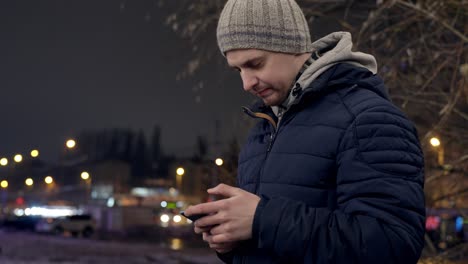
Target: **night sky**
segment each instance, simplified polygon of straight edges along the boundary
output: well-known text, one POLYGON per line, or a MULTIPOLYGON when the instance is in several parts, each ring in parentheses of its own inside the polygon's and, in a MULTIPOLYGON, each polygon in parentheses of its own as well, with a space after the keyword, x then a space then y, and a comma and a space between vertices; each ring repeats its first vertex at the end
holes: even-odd
POLYGON ((149 136, 154 125, 161 125, 163 146, 166 152, 186 157, 193 153, 196 135, 204 135, 213 140, 215 119, 221 120, 221 140, 225 141, 235 135, 246 133, 240 106, 250 104, 253 98, 243 92, 240 81, 234 72, 230 73, 226 66, 212 65, 213 69, 187 80, 176 81, 176 74, 182 70, 190 55, 190 43, 179 38, 162 23, 166 11, 155 6, 156 1, 93 1, 89 0, 59 1, 44 0, 12 1, 0 0, 0 110, 1 116, 0 143, 0 156, 10 156, 14 153, 28 154, 32 148, 40 149, 42 159, 55 160, 66 139, 83 131, 119 128, 143 129, 149 136), (200 80, 205 84, 202 88, 194 88, 200 80))

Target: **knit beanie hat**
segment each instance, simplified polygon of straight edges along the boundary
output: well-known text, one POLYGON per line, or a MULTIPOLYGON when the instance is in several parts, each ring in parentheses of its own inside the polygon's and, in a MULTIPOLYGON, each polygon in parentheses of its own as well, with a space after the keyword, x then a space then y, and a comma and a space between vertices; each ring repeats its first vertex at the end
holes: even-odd
POLYGON ((217 29, 217 39, 219 48, 224 55, 228 50, 241 49, 260 49, 269 51, 298 54, 302 53, 311 52, 311 38, 307 22, 302 11, 298 5, 294 0, 228 0, 220 16, 217 29))

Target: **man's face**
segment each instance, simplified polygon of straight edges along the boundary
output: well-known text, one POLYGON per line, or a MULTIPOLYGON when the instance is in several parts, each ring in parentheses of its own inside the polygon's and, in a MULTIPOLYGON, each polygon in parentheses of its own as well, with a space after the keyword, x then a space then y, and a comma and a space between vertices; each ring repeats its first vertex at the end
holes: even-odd
POLYGON ((239 71, 243 82, 244 90, 251 93, 256 96, 260 97, 266 105, 271 106, 280 105, 287 97, 296 75, 302 65, 299 56, 293 54, 279 53, 253 49, 240 49, 226 52, 227 63, 233 68, 239 71))

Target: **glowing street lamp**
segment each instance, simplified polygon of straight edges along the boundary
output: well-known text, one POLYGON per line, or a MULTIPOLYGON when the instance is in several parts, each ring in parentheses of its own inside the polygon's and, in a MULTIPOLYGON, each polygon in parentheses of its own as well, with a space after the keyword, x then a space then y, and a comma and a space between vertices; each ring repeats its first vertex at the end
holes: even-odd
POLYGON ((18 163, 20 163, 23 159, 22 155, 20 154, 16 154, 14 157, 14 161, 18 163))
POLYGON ((215 161, 215 164, 218 166, 222 166, 224 162, 223 163, 223 159, 219 158, 218 157, 215 161))
POLYGON ((76 141, 72 139, 70 139, 66 141, 66 147, 69 149, 73 149, 76 145, 76 141))
MULTIPOLYGON (((215 164, 220 168, 214 168, 213 173, 212 171, 211 182, 212 186, 215 186, 218 178, 220 174, 221 166, 222 166, 224 162, 222 158, 216 158, 215 160, 215 164)), ((213 195, 209 195, 209 198, 208 198, 211 202, 211 200, 215 200, 215 198, 213 195)))
POLYGON ((181 176, 184 175, 185 171, 184 168, 180 167, 176 170, 177 175, 181 176))
POLYGON ((438 156, 438 163, 440 166, 444 166, 444 149, 439 138, 435 137, 432 137, 430 140, 430 144, 437 150, 438 156))
POLYGON ((46 176, 44 180, 46 184, 52 184, 53 182, 53 178, 50 176, 46 176))
POLYGON ((29 178, 28 177, 25 181, 25 184, 28 186, 32 186, 34 182, 33 183, 33 179, 29 178))
POLYGON ((178 169, 177 167, 176 173, 177 177, 176 175, 176 181, 177 187, 180 191, 181 188, 182 182, 182 177, 185 173, 185 172, 184 168, 180 167, 178 169))
POLYGON ((8 187, 8 181, 4 180, 0 182, 1 189, 2 188, 4 189, 8 187))
POLYGON ((90 174, 88 172, 84 171, 81 173, 81 178, 84 180, 88 180, 90 178, 90 174))
POLYGON ((440 146, 441 142, 440 141, 437 137, 433 137, 430 139, 430 143, 433 147, 437 147, 440 146))
POLYGON ((30 153, 31 157, 35 158, 39 156, 39 151, 35 149, 36 150, 32 150, 30 153))
POLYGON ((8 159, 6 158, 1 158, 0 161, 0 165, 3 166, 4 166, 8 165, 8 159))

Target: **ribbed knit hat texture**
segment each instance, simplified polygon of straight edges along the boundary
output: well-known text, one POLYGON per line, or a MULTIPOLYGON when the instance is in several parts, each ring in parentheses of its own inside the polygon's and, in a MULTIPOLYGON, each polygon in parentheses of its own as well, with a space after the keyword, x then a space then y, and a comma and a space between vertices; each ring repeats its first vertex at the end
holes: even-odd
POLYGON ((303 13, 297 3, 293 0, 228 0, 220 16, 217 29, 217 34, 218 46, 223 54, 230 50, 239 49, 259 49, 278 52, 289 53, 305 53, 311 51, 311 39, 308 25, 303 13))

